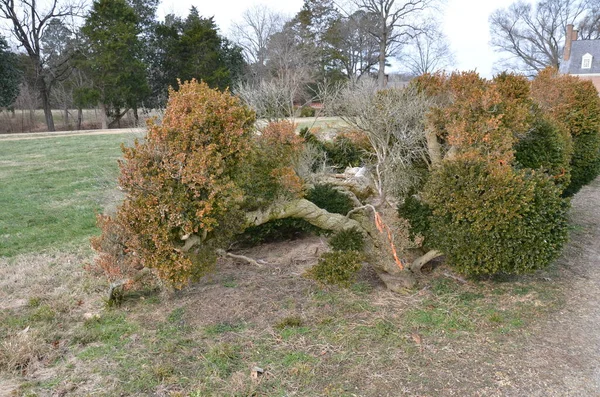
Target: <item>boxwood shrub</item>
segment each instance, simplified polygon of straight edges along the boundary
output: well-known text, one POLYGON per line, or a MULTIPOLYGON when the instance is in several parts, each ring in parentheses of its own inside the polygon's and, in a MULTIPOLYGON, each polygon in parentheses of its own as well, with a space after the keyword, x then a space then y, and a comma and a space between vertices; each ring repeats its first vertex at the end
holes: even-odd
POLYGON ((570 163, 573 150, 573 143, 570 135, 566 129, 556 123, 544 118, 538 118, 533 124, 530 131, 515 144, 515 158, 518 165, 522 168, 528 168, 542 171, 553 177, 556 183, 563 189, 569 185, 570 179, 570 163))
POLYGON ((568 200, 561 198, 559 189, 548 176, 538 172, 521 170, 489 163, 482 158, 449 160, 434 171, 427 182, 423 195, 425 201, 432 209, 432 214, 429 218, 431 228, 426 232, 429 245, 447 254, 447 262, 459 271, 469 275, 527 273, 546 266, 558 256, 567 238, 567 220, 568 200))

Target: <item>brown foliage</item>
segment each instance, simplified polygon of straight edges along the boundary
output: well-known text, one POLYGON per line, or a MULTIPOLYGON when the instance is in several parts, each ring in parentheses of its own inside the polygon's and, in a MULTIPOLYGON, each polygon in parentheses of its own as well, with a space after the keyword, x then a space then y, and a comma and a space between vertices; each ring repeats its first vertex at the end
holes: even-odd
POLYGON ((600 174, 600 99, 597 91, 590 81, 586 81, 570 75, 559 75, 554 68, 546 68, 532 81, 532 97, 539 106, 555 122, 563 126, 570 134, 573 140, 573 154, 571 158, 571 182, 565 191, 568 196, 575 193, 584 185, 590 182, 600 174))
MULTIPOLYGON (((437 102, 441 106, 434 107, 428 114, 428 127, 434 129, 441 140, 456 151, 456 155, 466 158, 485 157, 490 161, 506 165, 511 163, 513 155, 512 150, 513 138, 508 126, 503 121, 503 98, 500 91, 494 83, 482 78, 476 72, 462 72, 449 75, 440 74, 423 76, 417 84, 425 92, 438 98, 437 102)), ((522 122, 519 117, 511 121, 511 126, 522 122)))
POLYGON ((241 228, 241 217, 235 214, 244 197, 244 192, 234 181, 234 176, 248 155, 251 144, 254 114, 229 93, 210 89, 206 84, 193 81, 181 84, 178 91, 171 90, 168 106, 162 125, 150 123, 146 141, 136 141, 132 148, 123 147, 124 160, 120 162, 121 174, 119 180, 120 185, 127 193, 127 197, 113 217, 100 217, 99 224, 103 231, 102 235, 91 242, 100 255, 98 262, 109 276, 118 273, 125 275, 141 267, 154 268, 161 278, 180 288, 188 279, 202 275, 214 262, 214 255, 197 251, 183 252, 183 240, 192 234, 202 236, 205 241, 203 247, 216 248, 225 238, 241 228))

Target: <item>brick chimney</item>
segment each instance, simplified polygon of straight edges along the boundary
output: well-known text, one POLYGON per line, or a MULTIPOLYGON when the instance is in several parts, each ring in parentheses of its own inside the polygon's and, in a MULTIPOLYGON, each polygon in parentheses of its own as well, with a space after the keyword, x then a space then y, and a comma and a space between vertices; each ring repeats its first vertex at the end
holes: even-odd
POLYGON ((571 47, 573 39, 574 36, 576 41, 577 33, 578 32, 572 28, 574 28, 573 24, 568 24, 567 27, 565 41, 565 45, 564 49, 563 58, 564 61, 568 61, 570 59, 571 51, 571 47))

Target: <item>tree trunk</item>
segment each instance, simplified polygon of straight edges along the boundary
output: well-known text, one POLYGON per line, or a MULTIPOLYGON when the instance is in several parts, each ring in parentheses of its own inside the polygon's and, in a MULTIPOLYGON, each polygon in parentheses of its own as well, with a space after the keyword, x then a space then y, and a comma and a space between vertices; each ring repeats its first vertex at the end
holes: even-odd
POLYGON ((257 226, 272 220, 288 218, 300 218, 305 220, 311 224, 325 230, 338 231, 356 228, 360 230, 364 230, 363 226, 355 220, 339 214, 331 213, 317 206, 304 198, 292 201, 273 205, 264 210, 253 211, 246 214, 246 219, 249 225, 257 226))
POLYGON ((120 120, 126 115, 129 110, 129 107, 122 112, 119 112, 121 111, 117 109, 117 111, 114 120, 113 120, 108 124, 109 128, 114 128, 116 124, 119 129, 121 127, 120 120))
POLYGON ((43 78, 39 79, 40 89, 40 96, 42 103, 42 105, 44 112, 46 124, 49 132, 55 131, 55 127, 52 113, 50 105, 49 95, 49 91, 45 82, 43 78))
POLYGON ((69 112, 68 107, 65 103, 64 114, 64 120, 65 128, 68 129, 69 129, 69 112))
POLYGON ((423 266, 432 260, 439 257, 443 255, 444 254, 436 250, 431 250, 426 253, 418 258, 414 260, 410 266, 410 270, 414 272, 415 273, 420 273, 423 266))
POLYGON ((442 159, 441 146, 437 138, 437 135, 434 129, 430 128, 427 128, 425 133, 426 137, 428 152, 432 165, 436 165, 441 163, 442 159))
POLYGON ((33 127, 35 124, 35 108, 31 104, 29 111, 29 131, 31 132, 33 127))
POLYGON ((107 108, 105 103, 101 102, 100 101, 99 105, 101 113, 101 127, 103 130, 108 129, 108 121, 107 108))
POLYGON ((77 130, 81 130, 83 118, 83 114, 82 109, 81 107, 78 108, 77 119, 77 130))
POLYGON ((137 106, 134 106, 133 109, 134 118, 135 122, 135 127, 139 127, 139 117, 138 110, 137 106))
POLYGON ((387 81, 386 80, 385 70, 386 54, 387 34, 383 31, 379 44, 379 50, 378 73, 378 89, 385 89, 387 81))

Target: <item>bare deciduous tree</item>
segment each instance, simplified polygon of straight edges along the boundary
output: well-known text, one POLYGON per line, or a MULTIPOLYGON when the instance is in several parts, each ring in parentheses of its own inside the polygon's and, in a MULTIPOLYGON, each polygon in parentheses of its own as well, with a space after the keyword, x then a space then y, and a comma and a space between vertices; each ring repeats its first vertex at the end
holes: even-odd
POLYGON ((244 57, 246 61, 252 69, 252 73, 257 80, 264 78, 266 73, 267 49, 270 38, 276 33, 282 30, 284 22, 284 18, 263 5, 256 5, 243 12, 241 20, 232 24, 231 31, 231 37, 243 50, 244 57))
MULTIPOLYGON (((588 17, 592 18, 592 11, 597 8, 598 0, 554 0, 538 1, 535 5, 519 0, 505 9, 498 9, 490 17, 491 44, 497 51, 508 55, 503 61, 502 67, 520 71, 533 75, 548 66, 558 67, 561 59, 567 24, 576 24, 580 21, 586 21, 588 17)), ((593 22, 591 18, 587 23, 589 31, 593 30, 593 22)))
POLYGON ((413 75, 418 76, 427 73, 433 73, 451 67, 454 63, 454 55, 452 51, 445 35, 437 28, 438 24, 431 22, 427 26, 422 33, 417 36, 405 49, 402 54, 401 59, 404 63, 405 68, 413 75))
POLYGON ((377 41, 379 48, 378 71, 378 84, 379 88, 384 88, 386 83, 385 69, 387 57, 392 53, 396 51, 398 46, 405 43, 407 39, 412 38, 422 30, 420 19, 424 11, 433 6, 435 0, 352 0, 356 7, 376 17, 377 21, 374 29, 369 32, 377 41))
POLYGON ((250 107, 255 111, 258 118, 269 120, 275 120, 293 117, 294 113, 294 100, 298 95, 302 88, 302 83, 289 74, 286 78, 278 78, 266 79, 255 82, 241 82, 235 87, 234 92, 250 107))
POLYGON ((600 1, 595 1, 591 6, 588 11, 586 15, 580 22, 578 26, 579 28, 579 35, 581 39, 586 40, 593 40, 600 39, 600 1))
POLYGON ((62 20, 77 15, 81 15, 84 7, 84 3, 71 1, 65 2, 54 0, 47 2, 45 8, 35 0, 0 0, 0 17, 9 21, 13 37, 24 50, 34 66, 36 80, 35 84, 43 107, 48 131, 55 131, 50 102, 50 91, 58 73, 57 69, 53 71, 48 65, 42 46, 42 40, 49 25, 52 20, 62 20))

